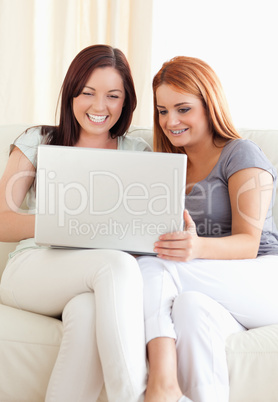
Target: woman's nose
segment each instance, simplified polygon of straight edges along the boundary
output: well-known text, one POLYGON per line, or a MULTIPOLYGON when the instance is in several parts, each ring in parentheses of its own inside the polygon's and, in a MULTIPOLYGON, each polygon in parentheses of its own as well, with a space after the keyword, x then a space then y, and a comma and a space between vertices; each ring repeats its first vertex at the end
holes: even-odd
POLYGON ((101 111, 105 109, 105 99, 103 97, 97 96, 94 99, 93 103, 93 107, 95 111, 101 111))
POLYGON ((179 124, 180 124, 180 120, 178 115, 175 113, 170 113, 168 114, 167 125, 170 126, 175 126, 179 124))

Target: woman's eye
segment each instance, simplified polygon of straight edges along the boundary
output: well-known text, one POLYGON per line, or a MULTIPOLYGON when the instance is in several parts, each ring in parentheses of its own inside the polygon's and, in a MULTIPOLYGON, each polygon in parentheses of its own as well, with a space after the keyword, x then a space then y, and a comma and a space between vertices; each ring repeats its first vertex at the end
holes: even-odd
POLYGON ((165 110, 158 110, 158 112, 160 115, 164 115, 168 112, 165 110))
POLYGON ((179 109, 179 113, 183 113, 183 114, 188 112, 190 109, 191 108, 181 108, 183 109, 179 109))
POLYGON ((89 96, 93 96, 93 94, 88 92, 82 92, 83 95, 89 96))
POLYGON ((110 95, 108 97, 113 99, 117 99, 120 97, 116 95, 110 95))

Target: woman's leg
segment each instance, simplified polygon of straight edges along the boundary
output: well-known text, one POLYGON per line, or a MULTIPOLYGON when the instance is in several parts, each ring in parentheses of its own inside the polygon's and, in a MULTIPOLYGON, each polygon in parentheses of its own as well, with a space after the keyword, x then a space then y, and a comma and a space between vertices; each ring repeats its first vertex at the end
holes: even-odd
POLYGON ((204 260, 198 259, 190 261, 190 263, 176 263, 176 267, 180 281, 181 293, 189 291, 196 291, 205 294, 220 304, 241 324, 248 329, 278 323, 277 273, 278 261, 278 255, 275 256, 263 256, 255 259, 237 260, 204 260))
MULTIPOLYGON (((231 261, 207 260, 194 260, 188 263, 177 263, 163 260, 153 257, 143 257, 138 259, 144 280, 144 303, 147 340, 150 346, 151 339, 162 337, 177 338, 176 329, 173 325, 178 326, 177 318, 174 324, 172 318, 172 309, 174 301, 179 293, 195 291, 208 296, 217 303, 213 306, 208 304, 208 308, 218 306, 216 310, 222 310, 220 316, 225 315, 223 321, 217 316, 214 322, 214 313, 206 315, 211 331, 217 331, 213 335, 215 339, 220 338, 225 339, 228 334, 242 330, 242 325, 249 328, 272 324, 278 321, 278 304, 275 278, 277 272, 278 256, 266 256, 251 260, 235 260, 231 261)), ((190 378, 184 378, 184 382, 180 381, 183 390, 191 389, 191 394, 193 388, 210 388, 210 382, 197 384, 190 378)), ((202 316, 204 312, 195 299, 198 315, 190 317, 196 326, 202 334, 202 316)), ((211 352, 204 343, 198 353, 205 359, 211 352)), ((194 339, 199 337, 198 331, 190 332, 191 324, 189 321, 188 328, 189 333, 185 334, 182 339, 186 336, 194 339)), ((225 356, 224 352, 225 342, 222 341, 222 360, 220 357, 218 363, 221 371, 225 356)), ((150 355, 152 359, 158 358, 158 353, 150 355)), ((227 374, 226 363, 223 374, 223 379, 227 374)), ((184 354, 182 358, 185 365, 187 359, 184 354)), ((184 326, 188 325, 185 319, 184 326)))
POLYGON ((177 377, 177 360, 175 340, 176 334, 171 315, 173 303, 178 294, 178 289, 170 272, 163 267, 163 261, 157 258, 149 257, 143 257, 138 260, 144 280, 144 301, 146 337, 149 365, 149 374, 145 402, 175 402, 182 396, 177 377))
POLYGON ((161 259, 154 257, 139 257, 137 260, 140 267, 144 283, 144 314, 145 320, 146 342, 148 343, 153 339, 159 337, 166 337, 176 339, 176 335, 173 322, 171 317, 173 302, 182 289, 179 283, 179 279, 175 265, 161 259))
POLYGON ((47 391, 45 402, 58 401, 72 401, 93 402, 97 401, 103 385, 103 378, 101 364, 98 352, 96 334, 95 300, 93 292, 88 292, 76 296, 69 301, 64 308, 62 317, 63 321, 63 338, 61 344, 59 353, 53 370, 51 376, 47 391), (73 367, 74 365, 75 376, 74 381, 78 382, 79 386, 74 388, 68 385, 69 380, 73 374, 73 367), (84 377, 84 367, 86 367, 86 374, 84 377))
MULTIPOLYGON (((37 249, 23 252, 12 258, 2 276, 1 289, 1 294, 4 303, 27 310, 52 316, 60 315, 67 304, 73 298, 83 293, 94 292, 95 300, 96 334, 98 351, 101 362, 108 398, 114 401, 142 401, 145 389, 146 373, 142 293, 142 282, 140 272, 135 259, 128 254, 112 250, 71 250, 37 249)), ((76 380, 76 366, 71 364, 72 371, 66 387, 74 389, 79 388, 79 384, 76 380)), ((85 377, 88 373, 88 368, 82 365, 82 372, 78 374, 85 377)), ((87 345, 83 344, 79 346, 87 350, 87 345)))
POLYGON ((172 316, 177 336, 176 344, 178 359, 178 379, 182 392, 189 397, 195 402, 228 402, 229 398, 229 380, 225 349, 225 343, 228 336, 233 333, 245 330, 232 316, 225 308, 206 295, 198 292, 185 292, 176 298, 173 305, 172 316))
POLYGON ((175 341, 174 339, 165 337, 158 337, 151 340, 147 345, 149 364, 149 375, 146 393, 145 402, 175 402, 182 396, 182 392, 178 383, 177 370, 177 357, 175 341))

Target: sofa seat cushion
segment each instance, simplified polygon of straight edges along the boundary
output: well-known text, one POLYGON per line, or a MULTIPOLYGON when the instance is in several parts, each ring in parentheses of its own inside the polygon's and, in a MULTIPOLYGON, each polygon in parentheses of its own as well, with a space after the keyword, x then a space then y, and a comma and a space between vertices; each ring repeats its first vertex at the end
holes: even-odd
POLYGON ((270 325, 231 335, 227 340, 226 345, 226 352, 230 377, 230 402, 243 402, 250 401, 254 402, 271 401, 278 401, 278 387, 277 378, 278 356, 278 325, 270 325))
POLYGON ((50 375, 56 359, 62 337, 62 323, 60 320, 16 309, 0 304, 0 314, 1 318, 0 333, 0 402, 37 402, 44 401, 45 394, 50 375))

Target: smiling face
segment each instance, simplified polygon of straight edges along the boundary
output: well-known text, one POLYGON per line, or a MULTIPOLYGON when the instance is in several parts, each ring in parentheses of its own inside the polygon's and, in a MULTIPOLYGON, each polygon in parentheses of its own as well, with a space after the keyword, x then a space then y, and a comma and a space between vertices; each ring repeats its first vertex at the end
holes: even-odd
POLYGON ((102 68, 98 68, 93 71, 79 96, 73 98, 73 111, 76 119, 80 126, 80 138, 103 136, 104 141, 110 138, 109 130, 116 124, 121 115, 125 99, 125 91, 122 78, 118 71, 112 67, 106 67, 102 68))
POLYGON ((177 92, 171 85, 163 84, 158 87, 156 92, 157 108, 159 115, 159 123, 164 133, 172 144, 177 147, 183 147, 187 148, 201 144, 206 138, 212 140, 212 135, 210 132, 206 112, 200 99, 193 95, 183 92, 177 92))

